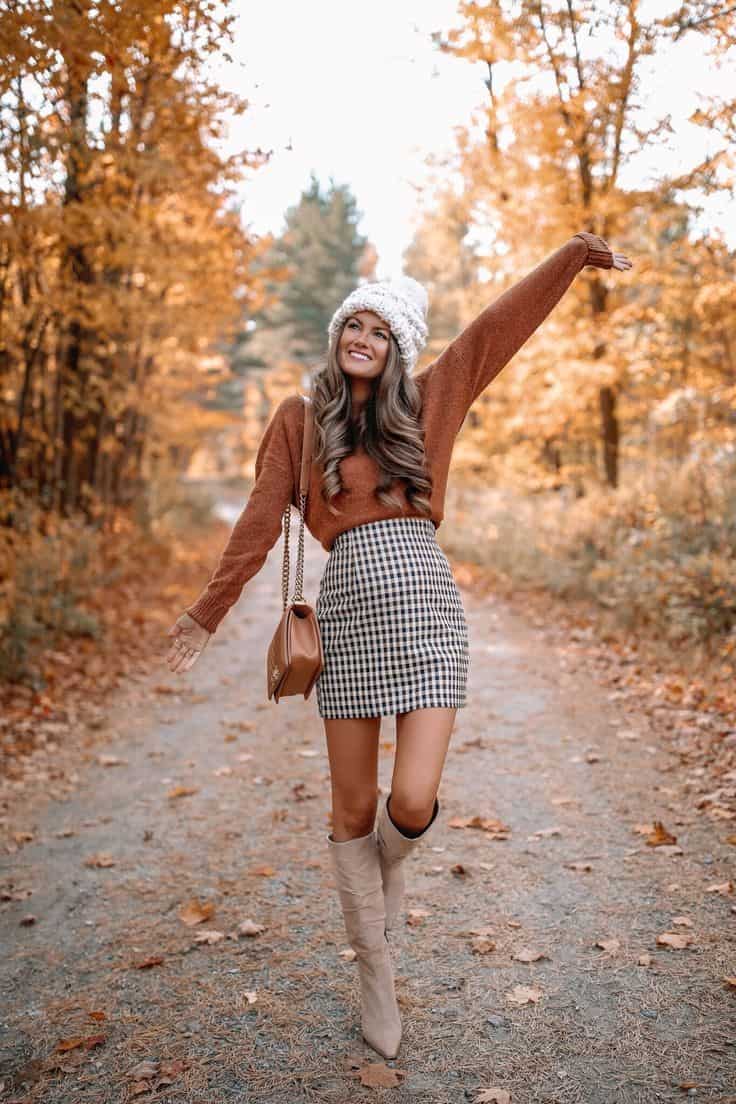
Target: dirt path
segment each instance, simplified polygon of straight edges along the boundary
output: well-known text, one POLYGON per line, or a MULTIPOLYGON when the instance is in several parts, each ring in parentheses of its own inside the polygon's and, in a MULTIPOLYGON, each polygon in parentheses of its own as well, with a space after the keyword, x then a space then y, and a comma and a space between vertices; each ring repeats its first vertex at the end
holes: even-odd
MULTIPOLYGON (((712 1104, 736 1101, 736 989, 724 979, 736 975, 731 825, 711 823, 684 803, 677 785, 677 760, 656 742, 641 716, 627 714, 543 628, 530 627, 497 603, 465 593, 472 645, 470 707, 460 711, 441 789, 442 818, 432 842, 410 859, 408 907, 417 911, 393 940, 404 1035, 395 1088, 363 1087, 360 1069, 380 1060, 359 1038, 356 966, 340 954, 347 946, 323 839, 330 826, 328 770, 316 700, 263 704, 263 651, 278 610, 280 560, 276 551, 189 675, 176 677, 163 665, 149 677, 125 686, 112 703, 108 727, 90 735, 86 751, 57 778, 18 794, 12 817, 16 852, 3 856, 3 932, 0 1101, 89 1104, 134 1100, 189 1104, 386 1100, 441 1104, 506 1099, 488 1090, 505 1089, 513 1104, 648 1104, 692 1098, 712 1104), (648 846, 646 829, 658 820, 677 837, 676 845, 648 846), (508 838, 481 827, 450 827, 453 818, 500 820, 508 838), (210 917, 188 927, 180 913, 193 898, 210 917), (258 935, 237 934, 244 920, 264 927, 258 935), (682 949, 657 943, 664 932, 676 933, 682 949)), ((313 600, 325 553, 309 538, 305 589, 313 600)), ((389 787, 395 722, 386 719, 382 735, 380 785, 389 787)))

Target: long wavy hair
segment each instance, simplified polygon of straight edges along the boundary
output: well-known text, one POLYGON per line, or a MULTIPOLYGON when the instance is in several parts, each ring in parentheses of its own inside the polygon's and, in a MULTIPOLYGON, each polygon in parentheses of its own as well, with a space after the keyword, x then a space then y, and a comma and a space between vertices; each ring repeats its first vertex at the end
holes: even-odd
POLYGON ((322 464, 322 496, 333 515, 342 513, 332 501, 343 489, 339 462, 360 444, 380 467, 380 478, 373 494, 386 506, 403 506, 402 499, 388 490, 395 479, 405 479, 404 491, 408 504, 429 516, 431 511, 432 480, 426 460, 424 432, 419 420, 422 402, 421 393, 415 381, 404 369, 396 339, 391 334, 385 368, 372 382, 372 389, 357 418, 353 418, 350 380, 339 365, 337 351, 345 322, 339 332, 329 341, 326 362, 313 376, 311 390, 314 413, 315 441, 314 458, 322 464))

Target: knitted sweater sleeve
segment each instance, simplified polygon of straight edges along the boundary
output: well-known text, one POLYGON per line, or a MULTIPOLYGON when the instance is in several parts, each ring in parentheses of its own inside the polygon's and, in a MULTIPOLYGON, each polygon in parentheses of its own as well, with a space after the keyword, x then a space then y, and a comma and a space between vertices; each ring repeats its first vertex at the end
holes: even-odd
POLYGON ((460 429, 470 406, 550 313, 579 272, 586 266, 609 268, 614 264, 612 252, 604 239, 588 232, 581 232, 572 237, 518 282, 490 303, 442 352, 424 372, 425 402, 441 404, 443 424, 452 426, 455 433, 460 429))
POLYGON ((185 610, 207 631, 214 632, 230 608, 239 598, 246 582, 260 570, 282 531, 282 517, 287 504, 293 500, 295 477, 289 448, 284 413, 286 400, 277 407, 261 439, 255 462, 255 481, 245 507, 236 522, 211 579, 197 600, 185 610))

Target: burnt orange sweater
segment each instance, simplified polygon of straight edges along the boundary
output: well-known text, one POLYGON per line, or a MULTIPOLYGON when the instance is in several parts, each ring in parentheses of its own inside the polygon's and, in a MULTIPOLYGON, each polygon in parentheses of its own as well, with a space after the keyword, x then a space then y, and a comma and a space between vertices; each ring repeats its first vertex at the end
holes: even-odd
MULTIPOLYGON (((421 421, 425 431, 425 451, 433 482, 431 517, 437 529, 443 518, 446 486, 454 441, 473 402, 546 318, 584 266, 612 268, 613 255, 605 240, 583 231, 575 235, 487 307, 443 350, 436 360, 414 377, 422 393, 421 421)), ((211 633, 240 596, 245 583, 259 571, 282 532, 282 516, 288 502, 298 505, 296 493, 304 420, 304 401, 297 393, 280 402, 266 428, 255 461, 255 484, 207 586, 187 612, 211 633)), ((380 469, 361 447, 340 462, 343 490, 331 503, 342 512, 333 516, 321 495, 321 471, 315 460, 312 465, 305 520, 308 530, 328 551, 339 532, 373 521, 400 516, 425 516, 407 503, 400 480, 390 488, 402 499, 403 508, 387 507, 373 495, 380 469)))

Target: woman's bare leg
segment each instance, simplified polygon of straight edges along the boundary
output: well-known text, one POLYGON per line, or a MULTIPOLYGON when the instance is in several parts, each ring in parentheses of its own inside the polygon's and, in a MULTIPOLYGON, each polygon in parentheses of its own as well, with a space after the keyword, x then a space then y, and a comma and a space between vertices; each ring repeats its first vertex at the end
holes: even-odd
POLYGON ((324 719, 331 777, 332 799, 332 837, 337 843, 364 836, 373 830, 377 807, 378 787, 378 746, 380 730, 380 717, 370 718, 324 719))
POLYGON ((456 708, 423 708, 396 715, 397 743, 390 795, 390 814, 397 827, 406 834, 419 833, 429 822, 434 810, 434 806, 457 712, 456 708))

